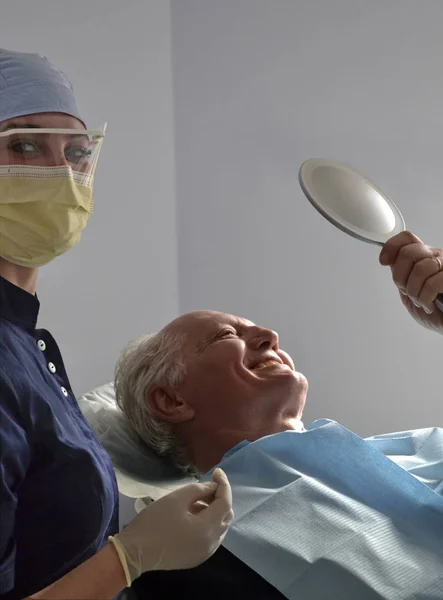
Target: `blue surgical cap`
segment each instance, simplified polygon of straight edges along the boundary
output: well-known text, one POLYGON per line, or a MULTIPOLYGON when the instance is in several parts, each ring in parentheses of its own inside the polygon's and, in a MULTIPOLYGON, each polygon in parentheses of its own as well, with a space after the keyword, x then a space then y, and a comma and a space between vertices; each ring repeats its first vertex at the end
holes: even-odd
POLYGON ((63 113, 73 116, 83 122, 79 113, 71 84, 66 75, 50 63, 46 57, 36 54, 22 53, 8 50, 0 49, 0 122, 16 117, 45 112, 52 112, 63 113))

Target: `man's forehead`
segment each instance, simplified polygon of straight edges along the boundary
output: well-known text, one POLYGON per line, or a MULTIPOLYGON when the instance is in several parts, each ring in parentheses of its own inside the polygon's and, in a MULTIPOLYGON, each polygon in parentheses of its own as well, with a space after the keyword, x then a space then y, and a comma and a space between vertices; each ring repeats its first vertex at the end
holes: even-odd
POLYGON ((236 316, 231 314, 213 311, 209 312, 202 314, 200 318, 205 329, 210 330, 222 326, 227 325, 235 327, 243 327, 252 326, 255 324, 249 320, 245 318, 236 316))
POLYGON ((247 319, 230 314, 216 311, 195 311, 181 316, 170 324, 168 328, 185 333, 192 334, 193 337, 198 338, 214 331, 217 331, 221 326, 243 327, 252 326, 255 324, 247 319))

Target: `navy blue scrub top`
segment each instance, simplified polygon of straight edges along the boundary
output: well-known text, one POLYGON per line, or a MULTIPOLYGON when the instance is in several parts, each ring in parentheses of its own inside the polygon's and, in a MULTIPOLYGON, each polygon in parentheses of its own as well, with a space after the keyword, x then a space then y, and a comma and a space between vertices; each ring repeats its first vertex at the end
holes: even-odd
POLYGON ((49 585, 95 554, 118 529, 118 494, 115 476, 110 459, 84 418, 73 394, 57 344, 47 330, 35 329, 39 308, 38 299, 0 277, 0 598, 11 600, 23 598, 49 585))

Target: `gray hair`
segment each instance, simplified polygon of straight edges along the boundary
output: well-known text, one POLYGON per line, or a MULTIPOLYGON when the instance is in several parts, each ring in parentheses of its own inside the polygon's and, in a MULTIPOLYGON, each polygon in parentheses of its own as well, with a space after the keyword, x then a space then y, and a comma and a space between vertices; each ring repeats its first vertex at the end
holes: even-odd
POLYGON ((132 427, 144 442, 160 455, 170 458, 174 464, 183 470, 192 473, 194 468, 187 461, 184 445, 180 439, 173 430, 172 425, 158 418, 151 410, 146 401, 147 395, 155 386, 164 385, 175 387, 183 382, 186 372, 183 358, 184 342, 184 335, 160 332, 146 335, 130 342, 121 354, 116 366, 114 383, 117 403, 126 416, 132 427))

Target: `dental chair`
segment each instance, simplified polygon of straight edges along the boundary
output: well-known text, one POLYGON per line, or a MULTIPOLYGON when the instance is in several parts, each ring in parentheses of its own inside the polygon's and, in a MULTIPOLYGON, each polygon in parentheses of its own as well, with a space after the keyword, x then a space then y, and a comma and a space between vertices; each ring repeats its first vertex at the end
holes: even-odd
POLYGON ((116 474, 119 492, 125 496, 135 499, 145 498, 147 503, 152 500, 156 500, 174 490, 195 480, 174 467, 168 460, 161 457, 143 442, 129 424, 116 403, 113 383, 108 383, 84 395, 78 399, 80 409, 111 458, 116 474))

